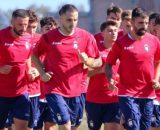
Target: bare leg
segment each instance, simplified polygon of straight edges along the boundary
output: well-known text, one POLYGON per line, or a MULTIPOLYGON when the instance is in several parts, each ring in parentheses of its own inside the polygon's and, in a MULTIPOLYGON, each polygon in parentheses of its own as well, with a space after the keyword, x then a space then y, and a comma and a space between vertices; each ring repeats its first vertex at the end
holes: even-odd
POLYGON ((71 130, 71 122, 70 121, 68 122, 67 123, 63 125, 59 125, 59 130, 71 130))
POLYGON ((22 120, 15 118, 14 119, 14 126, 13 130, 28 130, 28 121, 22 120))
POLYGON ((44 129, 45 130, 55 130, 56 128, 56 124, 54 123, 49 122, 45 122, 44 129))
POLYGON ((116 123, 105 123, 104 126, 104 130, 120 130, 120 124, 116 123))

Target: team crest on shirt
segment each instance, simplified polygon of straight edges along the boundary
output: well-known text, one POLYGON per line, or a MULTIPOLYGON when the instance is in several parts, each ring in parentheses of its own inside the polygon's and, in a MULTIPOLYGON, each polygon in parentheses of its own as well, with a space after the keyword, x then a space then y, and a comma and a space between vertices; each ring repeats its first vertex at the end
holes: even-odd
POLYGON ((74 49, 78 49, 79 45, 78 47, 78 42, 76 41, 73 42, 73 47, 74 49))
POLYGON ((30 47, 30 45, 27 41, 25 44, 26 49, 29 49, 30 47))
POLYGON ((149 45, 148 44, 144 44, 144 50, 147 52, 149 52, 149 45))

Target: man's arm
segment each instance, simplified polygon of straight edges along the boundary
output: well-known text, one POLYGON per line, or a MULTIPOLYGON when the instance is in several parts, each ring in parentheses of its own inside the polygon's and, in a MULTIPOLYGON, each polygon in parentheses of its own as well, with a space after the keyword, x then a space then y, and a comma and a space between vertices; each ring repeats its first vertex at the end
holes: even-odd
POLYGON ((158 62, 155 62, 155 71, 154 78, 152 82, 153 84, 153 88, 155 89, 159 89, 160 87, 159 81, 160 79, 160 61, 156 61, 158 62))
POLYGON ((84 65, 90 68, 96 68, 102 66, 102 61, 101 57, 95 58, 88 57, 88 55, 84 52, 81 53, 79 52, 78 51, 79 57, 82 63, 84 63, 84 65))
POLYGON ((2 74, 6 75, 10 73, 12 69, 12 66, 10 65, 3 65, 5 66, 0 66, 0 74, 2 74))
POLYGON ((53 73, 51 72, 45 72, 43 68, 44 68, 42 65, 41 61, 33 54, 32 55, 32 60, 34 63, 36 67, 40 74, 41 80, 44 82, 48 82, 52 77, 53 73))
POLYGON ((112 65, 108 64, 106 64, 106 68, 105 73, 109 83, 109 89, 112 90, 117 89, 116 84, 117 84, 115 80, 112 79, 113 72, 112 67, 112 65))
POLYGON ((105 73, 105 66, 98 68, 88 68, 88 76, 91 77, 98 74, 105 73))

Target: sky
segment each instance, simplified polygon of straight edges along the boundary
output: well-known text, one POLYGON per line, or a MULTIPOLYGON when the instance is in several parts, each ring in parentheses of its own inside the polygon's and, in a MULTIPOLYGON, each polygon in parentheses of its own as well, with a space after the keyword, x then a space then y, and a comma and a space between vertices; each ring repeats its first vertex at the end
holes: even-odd
POLYGON ((89 7, 88 0, 4 0, 2 5, 2 2, 0 5, 0 9, 4 11, 6 11, 11 9, 12 10, 16 8, 25 8, 29 6, 29 5, 36 4, 38 6, 45 5, 43 6, 48 6, 51 10, 52 11, 54 12, 57 11, 58 7, 59 7, 64 4, 68 3, 73 4, 78 7, 79 6, 83 5, 84 7, 84 11, 88 12, 89 11, 89 7))

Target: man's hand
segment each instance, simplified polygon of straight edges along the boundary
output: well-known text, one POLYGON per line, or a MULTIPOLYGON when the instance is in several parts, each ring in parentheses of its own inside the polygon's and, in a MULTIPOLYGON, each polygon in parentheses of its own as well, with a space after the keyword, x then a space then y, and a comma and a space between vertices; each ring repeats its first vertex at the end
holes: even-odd
POLYGON ((157 81, 156 80, 152 80, 152 87, 156 90, 160 88, 160 83, 157 81))
POLYGON ((53 72, 47 72, 42 75, 41 76, 41 81, 46 82, 47 82, 52 78, 53 72))
POLYGON ((28 73, 27 74, 30 81, 33 81, 40 75, 37 69, 33 67, 28 71, 28 73))
POLYGON ((1 67, 0 68, 0 73, 6 75, 10 73, 12 69, 12 66, 10 65, 5 65, 1 67))
POLYGON ((82 63, 86 64, 86 63, 88 59, 88 57, 86 53, 84 52, 82 52, 82 53, 78 51, 79 59, 80 59, 82 63))
POLYGON ((110 88, 108 89, 112 91, 119 88, 116 87, 117 82, 115 80, 111 79, 110 79, 108 88, 110 88))

